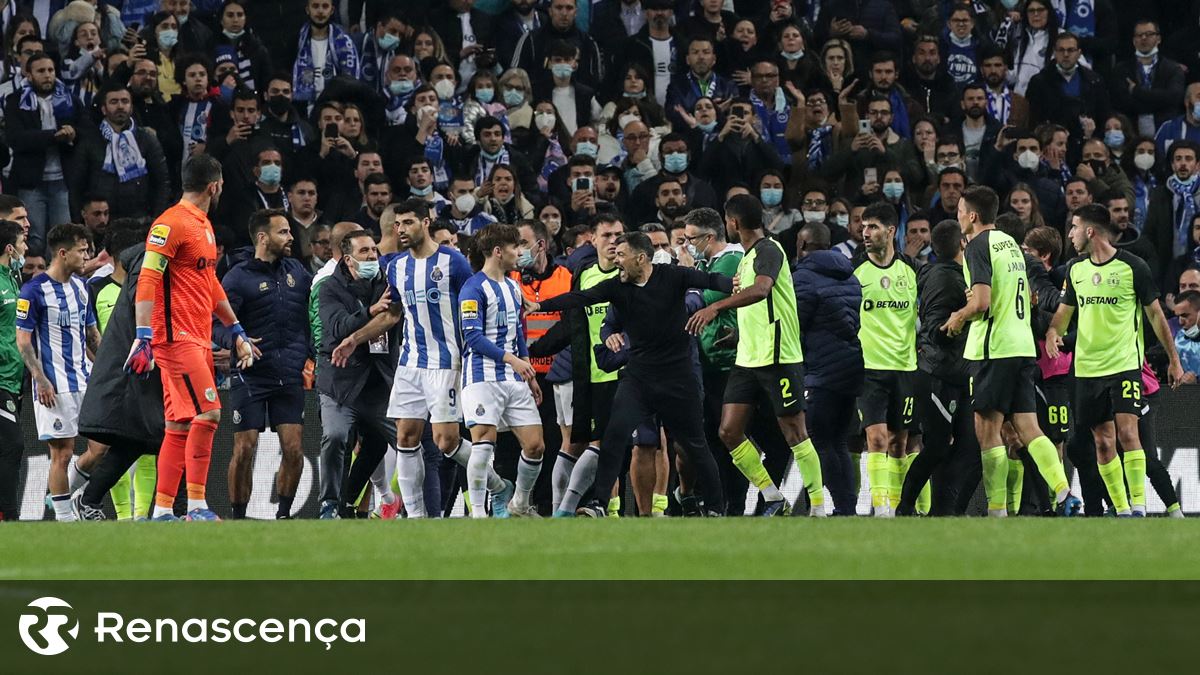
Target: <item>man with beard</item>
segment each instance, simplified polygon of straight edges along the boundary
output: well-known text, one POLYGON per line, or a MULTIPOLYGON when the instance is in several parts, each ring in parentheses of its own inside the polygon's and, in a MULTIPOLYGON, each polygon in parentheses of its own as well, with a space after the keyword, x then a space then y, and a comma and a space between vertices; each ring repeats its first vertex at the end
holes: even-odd
POLYGON ((916 185, 920 183, 923 167, 912 142, 897 132, 893 126, 894 108, 890 99, 881 95, 873 95, 868 102, 864 119, 869 120, 871 131, 855 135, 848 147, 834 154, 822 167, 822 175, 829 181, 842 181, 847 193, 858 193, 866 183, 872 168, 877 183, 882 181, 885 166, 896 167, 901 173, 906 185, 916 185))
POLYGON ((982 78, 986 85, 987 109, 989 116, 1002 124, 1024 129, 1029 117, 1029 105, 1025 97, 1013 91, 1008 82, 1009 70, 1004 50, 996 45, 980 49, 980 65, 982 78))
POLYGON ((656 195, 655 205, 658 209, 657 221, 667 228, 672 228, 688 213, 687 198, 678 180, 672 179, 666 179, 659 183, 656 195))
POLYGON ((1002 125, 997 121, 987 116, 987 99, 985 87, 979 84, 968 84, 962 89, 960 104, 964 118, 961 125, 961 136, 965 150, 967 175, 974 183, 977 179, 981 153, 994 149, 995 140, 999 134, 1002 125))
POLYGON ((510 7, 497 18, 497 29, 495 33, 497 62, 501 64, 512 64, 517 45, 526 34, 530 33, 548 22, 548 17, 544 11, 535 9, 536 0, 512 0, 510 7))
MULTIPOLYGON (((678 53, 684 41, 673 33, 674 6, 670 0, 642 0, 640 5, 645 21, 639 30, 620 42, 609 42, 598 34, 600 25, 594 25, 593 32, 597 33, 597 40, 602 46, 623 44, 623 48, 611 50, 608 83, 609 92, 622 92, 622 82, 630 66, 634 64, 640 64, 652 77, 647 84, 648 94, 652 95, 659 105, 665 105, 667 92, 678 65, 678 53)), ((629 4, 624 0, 614 0, 613 5, 620 3, 623 8, 629 4)), ((597 6, 597 22, 601 14, 597 6)))
POLYGON ((294 92, 293 100, 300 103, 311 104, 317 101, 329 81, 338 76, 358 77, 360 64, 357 49, 351 36, 343 30, 341 26, 333 22, 334 4, 331 0, 307 0, 306 11, 309 20, 300 29, 298 50, 293 67, 292 84, 294 92))
POLYGON ((392 189, 387 176, 381 173, 374 173, 366 177, 363 183, 364 199, 363 205, 351 220, 352 220, 377 237, 381 236, 380 219, 385 209, 392 200, 392 189))
POLYGON ((738 93, 738 85, 713 71, 717 61, 715 44, 707 37, 692 38, 687 47, 686 56, 687 71, 673 76, 667 92, 665 108, 667 118, 675 129, 683 129, 688 127, 676 108, 680 107, 689 111, 693 110, 697 101, 703 97, 711 98, 719 110, 724 110, 738 93))
MULTIPOLYGON (((303 460, 301 437, 304 405, 303 368, 312 350, 306 312, 311 276, 300 261, 291 257, 293 239, 288 218, 282 208, 256 211, 249 219, 249 230, 254 241, 254 257, 231 268, 222 281, 231 309, 246 316, 248 329, 262 340, 257 345, 262 355, 251 367, 233 370, 230 401, 235 426, 233 458, 228 468, 228 481, 234 518, 244 518, 251 493, 254 458, 260 433, 268 426, 278 434, 283 455, 277 478, 278 509, 276 519, 289 519, 303 460)), ((233 347, 231 335, 214 325, 216 339, 226 350, 233 347)))
POLYGON ((672 133, 663 137, 659 147, 661 172, 641 183, 634 191, 629 205, 633 221, 638 224, 657 220, 656 214, 650 205, 657 207, 658 184, 666 180, 674 180, 679 183, 686 197, 684 204, 696 208, 703 207, 718 208, 716 193, 711 185, 690 170, 692 154, 683 135, 678 133, 672 133))
POLYGON ((128 85, 132 100, 132 115, 135 122, 140 127, 153 130, 161 146, 166 159, 170 178, 171 193, 176 194, 180 190, 178 169, 182 161, 182 142, 172 118, 171 113, 158 88, 159 67, 152 59, 138 58, 130 60, 131 74, 128 80, 128 85))
POLYGON ((887 124, 902 138, 911 138, 912 121, 917 119, 924 111, 920 104, 898 83, 897 57, 892 52, 878 52, 871 57, 869 68, 870 85, 859 97, 859 119, 868 119, 869 103, 872 97, 881 96, 891 102, 892 114, 887 124))
POLYGON ((956 93, 955 83, 946 70, 941 68, 941 59, 938 39, 930 35, 921 35, 915 41, 911 64, 902 80, 903 85, 928 113, 943 125, 949 120, 956 93))
POLYGON ((1103 124, 1110 112, 1109 96, 1106 84, 1098 74, 1080 63, 1081 51, 1079 38, 1068 32, 1060 32, 1054 42, 1054 63, 1044 69, 1030 80, 1026 93, 1030 106, 1030 124, 1037 125, 1047 122, 1054 122, 1066 128, 1070 138, 1077 139, 1090 137, 1097 126, 1103 124))

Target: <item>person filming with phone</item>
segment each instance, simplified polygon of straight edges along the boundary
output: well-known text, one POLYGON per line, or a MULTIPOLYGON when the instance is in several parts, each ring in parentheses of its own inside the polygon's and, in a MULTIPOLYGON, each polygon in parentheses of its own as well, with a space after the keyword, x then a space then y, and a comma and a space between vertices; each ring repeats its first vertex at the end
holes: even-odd
POLYGON ((843 194, 878 194, 881 188, 882 167, 889 166, 899 169, 906 185, 916 186, 921 184, 923 166, 913 143, 897 134, 892 128, 893 109, 891 100, 887 96, 875 95, 868 100, 865 118, 859 122, 858 134, 822 166, 821 173, 828 180, 842 183, 843 194))

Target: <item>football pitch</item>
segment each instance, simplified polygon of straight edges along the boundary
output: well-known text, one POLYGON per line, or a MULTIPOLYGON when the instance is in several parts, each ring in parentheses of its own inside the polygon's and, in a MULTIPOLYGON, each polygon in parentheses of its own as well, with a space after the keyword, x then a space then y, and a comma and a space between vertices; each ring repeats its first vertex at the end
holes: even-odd
POLYGON ((1024 518, 999 521, 980 518, 875 520, 869 519, 732 519, 479 521, 319 521, 188 523, 19 523, 0 526, 0 580, 303 580, 352 578, 416 580, 433 579, 786 580, 914 580, 967 579, 1013 580, 1200 579, 1200 519, 1178 520, 1155 518, 1145 520, 1024 518))

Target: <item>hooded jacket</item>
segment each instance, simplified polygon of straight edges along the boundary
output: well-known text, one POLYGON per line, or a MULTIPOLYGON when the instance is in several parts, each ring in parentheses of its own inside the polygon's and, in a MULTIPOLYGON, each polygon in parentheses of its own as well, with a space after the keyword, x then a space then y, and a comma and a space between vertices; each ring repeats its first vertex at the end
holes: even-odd
POLYGON ((962 357, 968 334, 966 330, 952 338, 940 329, 951 314, 966 305, 966 284, 962 266, 956 260, 932 262, 919 269, 917 275, 919 319, 918 343, 918 366, 920 370, 949 383, 965 387, 968 382, 969 373, 966 360, 962 357))
POLYGON ((820 387, 848 394, 857 394, 863 377, 862 351, 858 336, 862 295, 861 285, 854 275, 852 263, 840 253, 830 250, 812 252, 798 262, 793 273, 793 284, 796 294, 805 366, 805 388, 820 387))

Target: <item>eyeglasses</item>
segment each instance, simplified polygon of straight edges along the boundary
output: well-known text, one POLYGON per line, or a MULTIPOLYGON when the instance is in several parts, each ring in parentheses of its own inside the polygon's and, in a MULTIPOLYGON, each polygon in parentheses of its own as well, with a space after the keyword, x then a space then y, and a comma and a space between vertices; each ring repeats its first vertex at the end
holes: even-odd
POLYGON ((950 152, 946 153, 940 153, 935 155, 935 159, 938 161, 943 161, 956 160, 960 157, 960 153, 956 152, 950 152))
POLYGON ((882 110, 878 109, 876 110, 868 110, 868 116, 873 117, 886 117, 892 115, 892 110, 882 110))
POLYGON ((641 134, 629 134, 624 136, 625 139, 630 140, 636 142, 642 142, 650 140, 651 137, 649 133, 645 133, 641 134))
POLYGON ((1055 53, 1068 54, 1076 53, 1081 50, 1077 47, 1055 47, 1055 53))
POLYGON ((1047 13, 1048 9, 1045 7, 1028 7, 1026 11, 1029 14, 1042 14, 1047 13))
POLYGON ((685 236, 685 240, 689 243, 694 245, 706 238, 712 236, 711 233, 703 233, 693 236, 685 236))
POLYGON ((827 202, 825 199, 805 199, 802 203, 803 206, 808 207, 822 207, 826 206, 827 202))
POLYGON ((762 79, 764 80, 769 79, 773 79, 779 77, 779 73, 775 72, 769 73, 753 73, 752 76, 755 79, 762 79))
POLYGON ((330 239, 321 239, 319 240, 314 240, 311 242, 315 245, 326 246, 330 245, 330 239))
POLYGON ((134 75, 141 77, 158 77, 158 72, 154 70, 138 70, 134 71, 134 75))
POLYGON ((1135 33, 1134 37, 1139 39, 1146 38, 1155 37, 1161 34, 1156 31, 1143 31, 1145 32, 1135 33))

